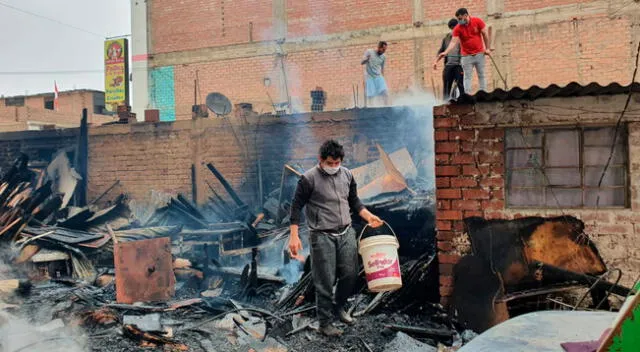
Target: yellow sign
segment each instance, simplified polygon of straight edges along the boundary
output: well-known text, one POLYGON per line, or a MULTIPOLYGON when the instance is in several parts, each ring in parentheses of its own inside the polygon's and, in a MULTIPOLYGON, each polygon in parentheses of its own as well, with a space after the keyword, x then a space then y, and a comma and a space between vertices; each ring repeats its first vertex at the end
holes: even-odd
POLYGON ((129 82, 128 77, 129 73, 128 60, 128 43, 127 39, 105 40, 104 52, 105 70, 105 104, 107 108, 112 111, 116 110, 117 106, 122 105, 128 105, 129 82))

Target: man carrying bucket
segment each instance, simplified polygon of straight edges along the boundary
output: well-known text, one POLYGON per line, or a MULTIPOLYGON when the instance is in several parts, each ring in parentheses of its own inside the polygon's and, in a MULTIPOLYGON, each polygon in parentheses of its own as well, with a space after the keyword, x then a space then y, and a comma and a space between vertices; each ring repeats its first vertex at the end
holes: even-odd
POLYGON ((299 236, 299 229, 301 210, 306 206, 305 212, 306 222, 310 229, 311 257, 312 276, 316 291, 316 308, 322 334, 329 336, 340 336, 343 332, 332 324, 337 316, 345 324, 353 324, 354 320, 344 309, 348 297, 352 294, 358 273, 358 256, 355 230, 351 226, 351 218, 350 211, 357 213, 372 227, 377 227, 383 224, 382 220, 368 211, 358 197, 356 183, 350 170, 341 166, 345 154, 343 146, 332 139, 322 144, 319 151, 319 163, 300 178, 291 206, 289 250, 295 256, 303 249, 299 236), (337 285, 334 298, 333 288, 337 281, 337 285))

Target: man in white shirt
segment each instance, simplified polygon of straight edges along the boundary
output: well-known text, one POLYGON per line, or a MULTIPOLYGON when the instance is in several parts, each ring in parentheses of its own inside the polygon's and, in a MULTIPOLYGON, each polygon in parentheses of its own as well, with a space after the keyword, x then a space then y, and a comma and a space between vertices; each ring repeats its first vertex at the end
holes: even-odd
POLYGON ((366 65, 365 76, 365 90, 367 99, 370 104, 377 97, 383 97, 385 105, 389 105, 388 90, 384 76, 384 68, 386 60, 385 51, 386 53, 387 43, 381 40, 378 44, 378 49, 369 49, 365 51, 361 64, 366 65))

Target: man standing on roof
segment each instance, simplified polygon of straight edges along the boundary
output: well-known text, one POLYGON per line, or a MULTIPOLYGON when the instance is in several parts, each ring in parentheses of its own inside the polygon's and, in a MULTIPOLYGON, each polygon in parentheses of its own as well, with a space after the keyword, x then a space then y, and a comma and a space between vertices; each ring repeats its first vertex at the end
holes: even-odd
MULTIPOLYGON (((464 94, 463 78, 463 70, 461 64, 460 46, 459 44, 444 58, 445 65, 443 72, 443 82, 444 92, 443 96, 445 101, 449 100, 453 84, 455 82, 461 96, 464 94)), ((448 33, 443 39, 439 50, 438 55, 446 50, 452 40, 452 33, 448 33)), ((449 29, 452 30, 457 26, 458 20, 454 18, 448 22, 449 29)), ((437 56, 433 64, 434 70, 437 69, 437 63, 439 60, 437 56)))
POLYGON ((484 21, 477 17, 471 17, 466 8, 461 8, 456 11, 455 15, 458 21, 458 25, 454 29, 452 33, 453 37, 448 47, 444 52, 440 53, 437 60, 441 59, 448 55, 455 49, 456 45, 460 44, 462 57, 461 62, 464 73, 464 90, 468 95, 472 90, 472 80, 473 68, 475 67, 479 81, 480 89, 486 91, 485 64, 485 55, 490 55, 493 50, 487 27, 484 21))
POLYGON ((350 170, 341 165, 345 155, 343 146, 332 139, 322 144, 319 151, 319 163, 300 178, 291 206, 289 249, 293 257, 303 250, 299 235, 299 229, 301 210, 305 207, 306 222, 310 230, 311 256, 311 269, 313 281, 316 291, 316 308, 321 333, 328 336, 340 336, 343 332, 332 324, 337 316, 345 324, 354 324, 354 319, 344 310, 348 297, 352 294, 358 274, 358 259, 356 233, 351 226, 351 212, 359 215, 372 227, 382 226, 382 220, 367 210, 357 195, 357 184, 350 170))
POLYGON ((384 76, 384 69, 386 61, 385 53, 387 48, 387 43, 383 41, 379 41, 377 49, 369 49, 365 51, 363 59, 361 62, 362 65, 366 65, 365 76, 365 87, 366 97, 369 102, 371 102, 377 97, 383 97, 385 105, 389 105, 387 85, 384 76))

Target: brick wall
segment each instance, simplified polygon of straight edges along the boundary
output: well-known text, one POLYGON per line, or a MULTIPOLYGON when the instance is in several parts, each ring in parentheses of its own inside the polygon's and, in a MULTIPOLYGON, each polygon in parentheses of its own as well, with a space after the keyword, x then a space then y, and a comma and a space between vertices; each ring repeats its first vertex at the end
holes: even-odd
MULTIPOLYGON (((272 110, 269 94, 276 103, 286 101, 287 88, 297 111, 310 111, 309 91, 320 85, 328 94, 327 109, 337 110, 354 106, 353 85, 358 84, 362 102, 362 68, 359 61, 364 49, 374 47, 378 40, 389 40, 387 74, 392 95, 401 96, 413 85, 440 96, 442 88, 441 66, 433 71, 431 64, 442 38, 447 31, 446 23, 460 6, 468 8, 472 15, 483 18, 490 26, 494 44, 496 66, 487 60, 488 89, 503 88, 500 72, 510 87, 546 86, 552 84, 564 85, 573 81, 585 84, 595 81, 604 84, 612 82, 628 83, 639 36, 640 3, 621 4, 590 0, 573 1, 493 0, 450 2, 441 0, 416 2, 408 0, 364 1, 218 0, 214 1, 190 0, 178 4, 168 0, 153 0, 150 8, 151 66, 174 70, 176 75, 158 75, 151 83, 150 92, 156 85, 175 85, 175 114, 177 119, 190 119, 195 75, 198 70, 202 100, 210 91, 226 94, 233 103, 248 102, 265 112, 272 110), (276 36, 286 38, 281 48, 273 41, 276 36), (271 87, 264 87, 264 77, 273 78, 271 87), (413 28, 414 20, 424 23, 413 28), (162 60, 171 56, 170 64, 162 60), (284 53, 283 60, 275 53, 284 53), (284 75, 281 62, 285 61, 284 75)), ((163 105, 162 94, 151 93, 151 107, 163 105)), ((168 115, 172 105, 166 105, 168 115)))
MULTIPOLYGON (((547 0, 543 1, 527 0, 505 0, 504 3, 505 10, 510 12, 513 11, 531 10, 554 6, 559 6, 577 4, 592 2, 589 0, 547 0)), ((620 8, 623 5, 619 5, 620 8)))
POLYGON ((281 71, 276 65, 276 60, 271 57, 241 59, 217 61, 185 66, 176 66, 174 71, 175 77, 175 115, 178 120, 191 118, 191 108, 194 103, 194 84, 197 71, 199 79, 200 93, 197 97, 200 104, 204 103, 208 92, 221 92, 231 99, 232 103, 249 102, 253 103, 256 111, 270 112, 272 109, 268 93, 274 100, 278 100, 278 93, 274 87, 281 71), (266 88, 264 84, 264 77, 273 77, 272 87, 266 88))
POLYGON ((518 85, 522 87, 537 85, 545 87, 553 83, 562 86, 574 81, 585 84, 589 82, 598 82, 604 85, 614 82, 625 84, 629 83, 634 63, 629 59, 630 47, 627 42, 622 42, 608 38, 631 38, 632 22, 626 18, 613 18, 603 15, 564 21, 544 26, 530 28, 516 27, 509 30, 510 40, 509 58, 505 58, 505 66, 511 65, 511 86, 518 85))
MULTIPOLYGON (((279 118, 269 115, 250 114, 246 119, 233 117, 227 119, 213 118, 183 121, 100 126, 89 128, 89 165, 88 186, 89 200, 94 198, 118 180, 122 181, 112 194, 127 193, 130 198, 143 202, 149 200, 152 190, 172 194, 182 193, 191 198, 191 164, 197 165, 197 181, 200 192, 199 201, 204 201, 210 195, 206 181, 210 182, 224 194, 214 177, 201 163, 213 162, 247 203, 257 206, 257 162, 261 161, 265 194, 279 188, 283 165, 287 163, 300 166, 304 169, 312 167, 317 161, 317 150, 320 144, 330 138, 338 139, 346 148, 345 166, 354 167, 379 159, 376 143, 380 144, 388 153, 407 147, 423 178, 433 181, 433 139, 432 112, 429 107, 412 106, 374 109, 357 109, 344 111, 294 115, 279 118)), ((22 151, 35 160, 49 161, 58 149, 76 146, 78 128, 59 130, 0 133, 0 168, 5 170, 22 151)))
POLYGON ((489 219, 512 219, 527 216, 559 216, 564 214, 576 216, 585 222, 586 232, 595 243, 609 268, 620 268, 624 274, 622 284, 631 285, 640 272, 640 247, 637 240, 640 235, 640 217, 637 212, 640 208, 638 189, 640 185, 640 122, 640 115, 629 116, 628 131, 630 198, 630 207, 626 209, 551 209, 541 208, 517 209, 505 207, 505 189, 504 146, 505 126, 573 126, 584 124, 615 125, 618 114, 586 114, 582 109, 622 106, 625 96, 616 96, 616 98, 602 97, 544 99, 538 102, 526 102, 532 108, 554 105, 564 107, 562 116, 556 111, 543 110, 537 112, 527 109, 529 114, 512 107, 521 106, 518 101, 511 104, 489 103, 472 106, 439 106, 434 109, 434 132, 436 159, 436 192, 437 204, 436 221, 438 254, 440 273, 440 291, 443 305, 447 303, 453 290, 453 267, 463 255, 471 253, 470 244, 463 223, 464 217, 479 216, 489 219), (519 119, 524 116, 528 122, 524 123, 519 119), (506 104, 512 108, 505 109, 506 104))
POLYGON ((80 129, 74 128, 60 130, 34 131, 25 131, 0 133, 0 170, 5 170, 10 167, 15 159, 22 153, 27 154, 31 160, 37 160, 49 162, 58 150, 69 147, 75 147, 77 143, 77 135, 80 129))
MULTIPOLYGON (((253 103, 255 111, 272 112, 271 98, 275 103, 286 102, 287 89, 297 111, 309 111, 311 103, 310 92, 320 85, 327 93, 327 110, 335 110, 354 106, 354 85, 358 86, 360 106, 364 104, 363 73, 360 61, 365 50, 376 44, 322 50, 291 53, 286 58, 272 57, 247 58, 212 62, 175 67, 175 110, 177 119, 186 119, 191 117, 191 107, 194 103, 194 82, 198 71, 200 92, 198 99, 202 103, 209 92, 221 92, 230 98, 233 103, 246 102, 253 103), (285 89, 281 83, 283 78, 282 66, 283 61, 288 81, 285 89), (264 80, 267 76, 271 81, 271 86, 265 87, 264 80)), ((389 62, 387 68, 387 84, 392 91, 406 91, 413 83, 414 46, 412 41, 390 42, 389 62)), ((170 89, 169 76, 165 74, 156 76, 153 70, 154 78, 168 90, 170 89)), ((156 95, 157 106, 163 105, 156 95)))
POLYGON ((469 0, 465 0, 454 2, 443 0, 428 1, 424 0, 424 17, 428 20, 448 20, 454 17, 456 10, 462 7, 467 8, 472 16, 482 16, 486 14, 486 1, 469 0))
POLYGON ((171 0, 155 0, 150 2, 150 16, 153 30, 151 34, 151 42, 155 53, 162 53, 250 42, 250 40, 259 41, 272 39, 272 1, 266 0, 193 0, 178 2, 171 0))
POLYGON ((317 36, 356 30, 361 30, 381 26, 387 26, 412 23, 412 0, 390 0, 386 1, 366 0, 327 0, 323 1, 307 0, 287 0, 287 7, 288 37, 293 38, 304 36, 317 36))
POLYGON ((143 202, 149 200, 152 190, 174 194, 180 192, 191 198, 191 164, 198 164, 197 175, 201 201, 210 195, 206 181, 211 182, 220 193, 225 194, 211 174, 201 163, 214 163, 246 202, 256 206, 257 192, 257 159, 261 160, 265 194, 279 187, 282 168, 285 163, 298 164, 307 169, 316 163, 317 148, 325 139, 334 138, 344 144, 347 152, 345 163, 349 167, 362 165, 379 157, 374 143, 380 143, 389 153, 406 146, 425 177, 433 179, 433 170, 429 162, 433 151, 430 109, 400 108, 368 109, 297 115, 280 118, 269 116, 250 116, 247 120, 234 118, 224 119, 213 118, 169 123, 104 126, 90 129, 89 148, 89 200, 95 197, 120 178, 121 184, 114 192, 127 192, 132 199, 143 202))

